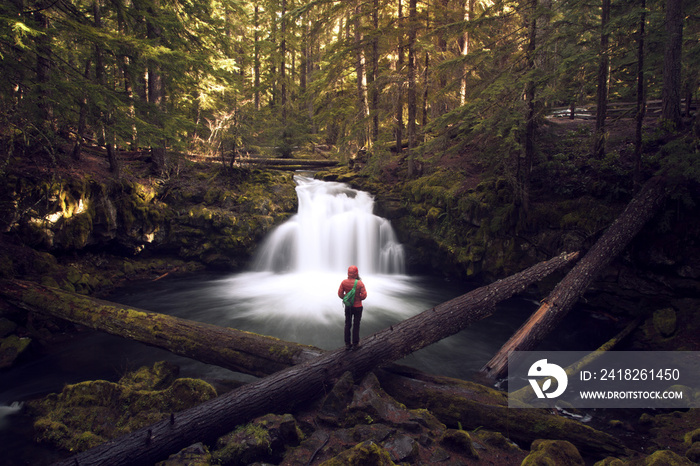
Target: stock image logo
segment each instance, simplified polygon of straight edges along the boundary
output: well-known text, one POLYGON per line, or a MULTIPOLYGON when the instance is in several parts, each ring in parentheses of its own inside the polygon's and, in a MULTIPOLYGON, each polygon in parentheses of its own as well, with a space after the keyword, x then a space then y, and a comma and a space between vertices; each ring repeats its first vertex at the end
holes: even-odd
POLYGON ((566 373, 563 368, 556 364, 548 363, 546 359, 540 359, 531 366, 528 372, 528 377, 539 377, 536 379, 528 379, 537 397, 541 399, 546 398, 555 398, 563 394, 566 389, 568 382, 568 378, 566 373), (556 388, 553 392, 548 392, 552 387, 552 378, 556 380, 556 388), (542 384, 541 388, 538 382, 544 377, 548 378, 542 384))

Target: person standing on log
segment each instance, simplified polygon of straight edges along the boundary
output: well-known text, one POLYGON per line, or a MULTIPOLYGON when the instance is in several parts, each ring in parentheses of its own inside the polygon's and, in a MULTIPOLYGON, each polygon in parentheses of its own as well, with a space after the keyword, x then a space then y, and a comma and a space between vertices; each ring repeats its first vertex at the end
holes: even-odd
POLYGON ((359 272, 357 267, 353 265, 348 268, 348 277, 342 281, 338 290, 338 296, 342 299, 354 289, 355 290, 354 301, 351 306, 345 306, 345 320, 344 337, 346 349, 353 349, 358 347, 359 343, 359 331, 363 308, 362 302, 367 296, 366 288, 359 276, 359 272), (351 337, 351 328, 352 330, 352 340, 351 337))

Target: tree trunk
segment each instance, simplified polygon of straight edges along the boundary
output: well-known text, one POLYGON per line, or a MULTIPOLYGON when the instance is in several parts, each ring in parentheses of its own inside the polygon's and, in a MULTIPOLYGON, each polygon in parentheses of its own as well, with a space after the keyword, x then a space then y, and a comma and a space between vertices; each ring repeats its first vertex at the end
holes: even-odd
MULTIPOLYGON (((286 66, 287 44, 286 40, 287 30, 287 20, 286 16, 287 4, 286 0, 281 0, 281 9, 280 46, 280 76, 281 92, 280 101, 283 124, 286 126, 287 114, 287 85, 286 66)), ((286 128, 283 129, 286 133, 286 128)))
POLYGON ((641 0, 641 10, 638 34, 637 47, 637 95, 635 143, 633 179, 635 188, 641 185, 641 165, 642 143, 642 135, 643 123, 646 111, 646 82, 644 76, 645 29, 646 23, 646 0, 641 0))
POLYGON ((488 377, 497 378, 504 376, 507 369, 508 359, 513 351, 530 351, 551 331, 556 327, 570 309, 583 294, 591 283, 613 259, 619 254, 660 207, 667 196, 666 183, 663 178, 657 177, 649 180, 642 189, 631 201, 622 213, 582 259, 553 290, 538 309, 501 348, 497 353, 480 371, 488 377))
POLYGON ((397 30, 398 39, 396 69, 395 77, 397 90, 396 101, 396 124, 395 128, 396 144, 396 153, 401 154, 403 146, 402 142, 403 136, 403 80, 401 77, 403 70, 404 53, 403 36, 403 19, 402 0, 398 0, 398 7, 397 30))
MULTIPOLYGON (((329 390, 332 382, 348 370, 358 379, 378 365, 388 363, 458 332, 474 322, 488 316, 494 311, 496 303, 524 290, 531 284, 574 260, 579 253, 564 254, 442 304, 361 340, 359 349, 354 351, 339 349, 307 362, 283 370, 164 420, 96 447, 58 463, 65 465, 91 465, 95 464, 128 465, 152 464, 185 447, 199 441, 210 443, 240 424, 266 413, 288 411, 292 407, 321 395, 329 390)), ((214 346, 210 340, 207 345, 214 346)))
POLYGON ((611 0, 602 0, 600 55, 597 86, 597 94, 596 125, 594 139, 593 156, 597 158, 603 158, 605 150, 605 125, 608 95, 609 55, 609 33, 607 29, 610 17, 610 8, 611 0))
POLYGON ((23 309, 56 317, 97 330, 168 350, 173 353, 234 371, 259 376, 265 376, 295 364, 318 356, 323 352, 316 348, 229 328, 225 328, 138 309, 126 308, 121 305, 29 282, 14 280, 0 281, 0 295, 10 302, 23 309))
POLYGON ((473 17, 474 7, 474 0, 466 0, 462 3, 463 15, 463 19, 467 24, 467 28, 460 39, 461 50, 460 50, 463 61, 462 70, 462 74, 460 82, 460 105, 464 105, 466 101, 468 78, 470 73, 468 63, 467 65, 466 58, 470 51, 470 45, 469 23, 473 17))
POLYGON ((416 146, 417 139, 416 118, 417 113, 416 84, 416 48, 417 26, 417 0, 409 0, 409 14, 407 72, 407 82, 408 86, 407 93, 407 127, 408 149, 408 177, 411 178, 415 175, 415 161, 413 158, 413 150, 416 146))
POLYGON ((380 33, 379 28, 379 0, 373 0, 372 16, 374 35, 372 42, 372 68, 371 91, 371 105, 370 112, 372 115, 372 142, 376 143, 379 136, 379 96, 380 92, 379 85, 379 37, 380 33))
POLYGON ((358 147, 361 149, 369 149, 371 145, 370 129, 368 127, 369 107, 367 85, 366 62, 362 43, 361 20, 363 14, 362 7, 362 3, 358 2, 355 8, 355 14, 353 19, 355 58, 356 84, 357 100, 357 113, 359 133, 358 140, 358 147))
POLYGON ((680 95, 681 89, 681 69, 683 14, 683 0, 666 0, 665 17, 666 38, 665 43, 663 74, 662 101, 662 119, 670 123, 672 128, 678 128, 681 123, 680 95))
MULTIPOLYGON (((73 148, 72 156, 74 160, 80 161, 82 157, 82 145, 87 125, 87 119, 89 107, 87 98, 84 94, 79 101, 79 117, 77 129, 76 142, 73 148)), ((91 59, 87 59, 85 70, 83 75, 86 81, 89 80, 92 63, 91 59)))
MULTIPOLYGON (((516 202, 526 216, 529 209, 529 200, 530 180, 535 148, 534 144, 536 124, 535 118, 536 114, 535 107, 535 100, 536 86, 533 76, 526 83, 525 97, 527 108, 524 148, 524 158, 521 163, 519 155, 518 172, 518 190, 516 202)), ((527 73, 533 73, 535 69, 535 57, 537 42, 537 0, 528 0, 527 10, 524 14, 526 21, 528 32, 528 43, 526 51, 527 65, 527 73)))
MULTIPOLYGON (((153 60, 149 60, 148 69, 148 101, 152 107, 151 122, 162 131, 164 131, 164 126, 161 113, 165 112, 165 93, 163 79, 160 65, 153 60)), ((167 163, 167 156, 165 135, 161 134, 158 138, 157 143, 151 146, 153 170, 159 177, 165 172, 167 163)), ((154 44, 158 44, 161 38, 162 30, 152 19, 147 22, 147 36, 154 44)), ((159 2, 155 1, 153 5, 149 10, 149 14, 155 17, 159 13, 155 12, 159 2)))
POLYGON ((260 110, 260 52, 259 9, 259 5, 256 3, 254 7, 254 72, 254 104, 256 110, 260 110))

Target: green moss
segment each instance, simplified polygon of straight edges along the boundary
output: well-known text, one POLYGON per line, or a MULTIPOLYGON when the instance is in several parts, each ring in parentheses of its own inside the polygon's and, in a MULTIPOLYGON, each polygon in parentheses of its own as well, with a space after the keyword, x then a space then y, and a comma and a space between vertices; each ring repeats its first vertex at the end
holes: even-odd
POLYGON ((321 463, 321 466, 391 466, 395 464, 391 459, 390 453, 372 441, 365 441, 343 452, 335 457, 321 463))
POLYGON ((10 367, 18 357, 20 355, 28 348, 32 340, 29 338, 21 338, 13 334, 1 339, 0 340, 0 369, 10 367))
POLYGON ((559 440, 538 440, 533 441, 530 453, 523 461, 521 466, 583 466, 584 462, 579 452, 574 445, 567 441, 559 440))
POLYGON ((613 457, 608 457, 595 463, 594 466, 624 466, 628 463, 620 459, 613 457))
POLYGON ((448 429, 444 434, 440 442, 444 446, 449 449, 478 460, 479 457, 473 444, 471 437, 467 431, 448 429))
POLYGON ((652 321, 655 329, 662 337, 670 337, 675 333, 677 324, 676 313, 673 308, 666 308, 655 311, 652 317, 652 321))
POLYGON ((140 368, 135 374, 127 374, 117 383, 102 381, 83 382, 66 386, 61 393, 49 395, 41 400, 33 401, 28 404, 29 410, 36 417, 35 426, 38 441, 48 442, 60 448, 72 451, 81 451, 105 440, 122 435, 158 421, 171 414, 196 405, 216 396, 215 389, 205 382, 192 379, 177 379, 170 385, 162 389, 148 389, 164 385, 172 376, 172 368, 166 363, 158 363, 151 369, 140 368))
POLYGON ((686 433, 683 438, 684 438, 684 443, 688 446, 689 446, 696 442, 700 442, 700 428, 697 428, 693 430, 686 433))
POLYGON ((692 466, 693 463, 688 459, 677 454, 670 450, 659 450, 645 458, 640 462, 640 466, 692 466))

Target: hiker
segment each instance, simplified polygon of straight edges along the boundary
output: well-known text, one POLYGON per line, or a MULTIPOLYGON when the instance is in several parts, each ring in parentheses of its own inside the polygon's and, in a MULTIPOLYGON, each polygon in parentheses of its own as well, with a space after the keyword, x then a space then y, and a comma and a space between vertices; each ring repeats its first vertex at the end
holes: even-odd
POLYGON ((344 336, 346 349, 353 349, 358 347, 359 343, 359 328, 363 310, 362 301, 368 296, 364 285, 359 276, 358 268, 353 265, 348 268, 348 278, 342 281, 338 290, 338 296, 342 299, 355 287, 355 294, 354 301, 350 306, 345 306, 345 321, 344 336), (352 341, 351 338, 351 327, 352 329, 352 341))

